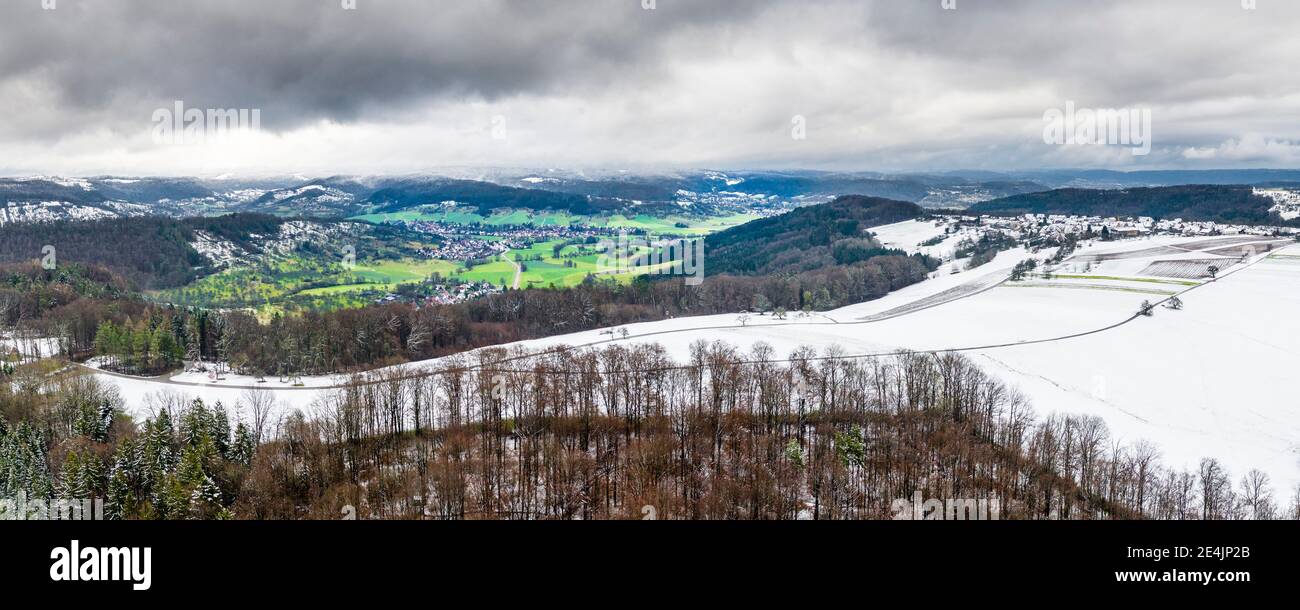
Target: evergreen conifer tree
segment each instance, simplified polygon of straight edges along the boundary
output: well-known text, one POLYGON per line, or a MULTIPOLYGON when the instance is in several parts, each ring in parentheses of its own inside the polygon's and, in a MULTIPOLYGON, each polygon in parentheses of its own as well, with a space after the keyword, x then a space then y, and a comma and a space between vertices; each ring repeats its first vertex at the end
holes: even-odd
POLYGON ((89 491, 85 486, 85 479, 82 471, 83 467, 81 458, 78 452, 73 451, 68 454, 61 469, 58 488, 58 497, 62 499, 81 499, 89 496, 89 491))
POLYGON ((241 421, 236 428, 234 442, 231 451, 230 459, 235 462, 246 465, 250 463, 256 448, 254 440, 251 433, 246 425, 241 421))
POLYGON ((209 434, 215 445, 216 451, 224 458, 229 458, 231 429, 228 417, 225 409, 219 401, 214 406, 210 420, 210 424, 209 434))

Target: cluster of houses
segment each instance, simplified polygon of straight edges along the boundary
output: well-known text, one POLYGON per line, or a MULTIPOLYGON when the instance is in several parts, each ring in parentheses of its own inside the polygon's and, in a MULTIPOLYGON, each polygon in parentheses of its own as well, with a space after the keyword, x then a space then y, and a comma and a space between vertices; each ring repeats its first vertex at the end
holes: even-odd
POLYGON ((433 287, 433 293, 424 298, 424 303, 429 304, 449 305, 497 294, 503 291, 502 287, 486 282, 474 282, 451 284, 438 284, 433 287))
POLYGON ((422 248, 418 250, 419 254, 428 258, 455 261, 466 261, 487 259, 499 254, 503 254, 513 248, 524 247, 517 244, 505 241, 492 241, 468 237, 447 237, 443 243, 437 248, 422 248))
POLYGON ((475 282, 453 282, 423 285, 421 295, 417 298, 413 299, 394 293, 389 293, 373 301, 378 304, 400 302, 413 302, 418 305, 450 305, 485 297, 503 292, 503 288, 487 282, 477 281, 475 282))
MULTIPOLYGON (((729 191, 699 192, 681 189, 674 193, 674 203, 684 208, 710 208, 719 212, 727 211, 756 214, 765 216, 782 213, 792 208, 794 204, 775 195, 729 191)), ((815 197, 798 203, 823 203, 827 199, 823 197, 815 197)), ((728 179, 728 183, 734 185, 744 181, 742 179, 728 179)))
POLYGON ((1118 239, 1125 238, 1136 238, 1154 235, 1206 236, 1225 235, 1293 235, 1300 231, 1294 228, 1227 224, 1204 221, 1191 221, 1180 219, 1157 220, 1150 217, 1127 218, 1049 214, 1026 214, 1021 216, 1008 217, 980 216, 965 216, 946 218, 951 223, 950 232, 958 231, 963 227, 976 227, 999 230, 1019 239, 1046 238, 1061 238, 1072 235, 1077 237, 1085 235, 1108 236, 1118 239))
POLYGON ((405 227, 412 230, 438 235, 444 241, 438 249, 421 249, 420 254, 432 258, 456 261, 481 260, 512 250, 525 249, 538 242, 558 240, 576 240, 600 239, 617 233, 611 230, 588 227, 555 225, 549 226, 514 225, 495 227, 461 225, 427 221, 405 221, 405 227))

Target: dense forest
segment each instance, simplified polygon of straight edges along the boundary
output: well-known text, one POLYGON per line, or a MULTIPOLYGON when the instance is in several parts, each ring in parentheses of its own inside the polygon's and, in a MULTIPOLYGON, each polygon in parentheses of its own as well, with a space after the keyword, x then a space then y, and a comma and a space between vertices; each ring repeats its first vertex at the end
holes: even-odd
POLYGON ((142 426, 120 415, 121 399, 92 379, 22 370, 0 388, 0 496, 33 498, 106 498, 105 516, 115 519, 257 518, 262 519, 410 518, 423 519, 882 519, 918 517, 897 507, 914 498, 936 499, 945 507, 923 518, 1082 519, 1300 519, 1300 497, 1281 502, 1263 472, 1229 473, 1213 458, 1188 471, 1163 466, 1154 446, 1114 438, 1100 418, 1060 415, 1038 418, 1024 399, 957 355, 902 355, 864 360, 802 348, 784 358, 762 343, 746 354, 724 344, 697 342, 687 363, 673 363, 658 346, 529 354, 496 350, 450 360, 429 375, 409 376, 399 370, 336 390, 310 417, 298 412, 273 416, 265 392, 251 391, 230 407, 159 397, 142 426))
POLYGON ((275 234, 283 220, 271 216, 252 214, 238 214, 211 218, 174 219, 159 217, 144 217, 109 219, 91 221, 18 224, 0 227, 0 263, 15 263, 42 260, 46 245, 53 246, 57 264, 72 262, 103 266, 124 277, 142 289, 162 288, 184 285, 202 275, 204 267, 211 264, 190 245, 195 230, 202 230, 239 244, 248 244, 252 234, 275 234))
POLYGON ((58 310, 82 299, 120 302, 136 300, 131 286, 125 279, 101 267, 92 265, 66 264, 54 270, 48 270, 35 263, 0 264, 0 326, 11 328, 23 321, 41 320, 49 312, 58 310))
POLYGON ((868 227, 884 225, 926 216, 926 212, 914 204, 884 199, 846 195, 826 204, 799 208, 786 214, 758 220, 709 236, 705 241, 706 270, 710 273, 757 275, 797 273, 839 265, 852 264, 874 256, 889 255, 907 256, 905 252, 883 249, 865 232, 868 227))
POLYGON ((95 510, 80 501, 92 498, 102 500, 102 519, 227 519, 233 517, 230 507, 240 494, 241 483, 258 443, 251 427, 242 421, 233 422, 221 404, 209 407, 198 401, 183 403, 177 400, 161 405, 156 416, 139 425, 123 413, 123 404, 114 389, 88 376, 58 375, 31 365, 9 375, 0 390, 0 497, 23 503, 27 515, 7 515, 3 518, 77 518, 81 510, 95 510), (43 502, 46 514, 30 512, 43 502))
POLYGON ((476 207, 479 213, 486 216, 496 209, 563 210, 576 214, 594 214, 623 207, 627 204, 611 200, 601 200, 578 194, 503 186, 485 182, 465 180, 433 179, 424 181, 411 181, 377 190, 369 197, 368 202, 378 213, 391 212, 422 205, 452 201, 463 205, 476 207))
POLYGON ((36 261, 44 262, 47 246, 54 246, 54 266, 74 263, 100 266, 124 278, 140 290, 155 290, 180 287, 221 270, 191 246, 198 231, 237 246, 236 255, 248 254, 241 262, 247 265, 295 256, 310 263, 336 259, 343 245, 352 246, 365 260, 416 256, 421 248, 439 242, 438 236, 409 231, 399 226, 320 220, 310 221, 314 231, 310 238, 282 238, 281 227, 290 220, 265 214, 239 213, 214 217, 170 218, 157 216, 105 219, 90 221, 17 224, 0 227, 0 264, 36 261), (290 252, 283 246, 292 241, 296 246, 290 252))
POLYGON ((968 213, 1000 215, 1041 214, 1064 214, 1124 217, 1145 216, 1160 219, 1180 218, 1191 221, 1208 221, 1231 224, 1267 224, 1285 226, 1296 221, 1284 221, 1269 211, 1274 205, 1272 200, 1254 194, 1251 186, 1192 185, 1181 186, 1111 190, 1079 189, 1075 188, 1017 195, 977 204, 968 209, 968 213))
POLYGON ((53 246, 56 260, 104 265, 142 287, 161 287, 182 285, 198 277, 197 269, 207 261, 189 245, 191 233, 177 220, 155 217, 125 219, 112 219, 72 223, 38 223, 7 226, 0 230, 0 261, 10 263, 40 260, 47 254, 46 246, 53 246))

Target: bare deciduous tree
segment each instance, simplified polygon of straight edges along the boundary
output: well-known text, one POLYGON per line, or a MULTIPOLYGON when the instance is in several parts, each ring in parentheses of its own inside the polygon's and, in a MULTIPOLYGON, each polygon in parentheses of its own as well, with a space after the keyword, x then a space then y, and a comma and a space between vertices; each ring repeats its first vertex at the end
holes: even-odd
POLYGON ((266 439, 264 434, 275 404, 274 394, 264 389, 248 389, 241 394, 241 401, 248 410, 250 419, 250 425, 255 443, 260 444, 266 439))

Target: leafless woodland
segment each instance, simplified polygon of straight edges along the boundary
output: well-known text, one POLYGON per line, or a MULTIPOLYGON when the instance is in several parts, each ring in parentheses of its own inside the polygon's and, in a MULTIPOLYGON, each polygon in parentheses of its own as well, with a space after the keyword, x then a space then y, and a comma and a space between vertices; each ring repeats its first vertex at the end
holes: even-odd
POLYGON ((555 351, 531 356, 497 349, 451 358, 432 371, 396 370, 348 384, 308 413, 297 413, 281 422, 276 435, 260 446, 241 487, 234 514, 246 518, 498 519, 890 519, 892 502, 921 493, 925 498, 998 501, 1003 519, 1296 519, 1300 502, 1277 503, 1266 474, 1254 470, 1236 479, 1208 457, 1194 473, 1163 467, 1158 449, 1148 443, 1124 444, 1111 436, 1101 418, 1081 416, 1037 416, 1025 398, 984 373, 963 356, 909 354, 859 360, 807 348, 782 356, 762 343, 746 354, 722 343, 696 343, 687 362, 675 362, 658 346, 555 351))

